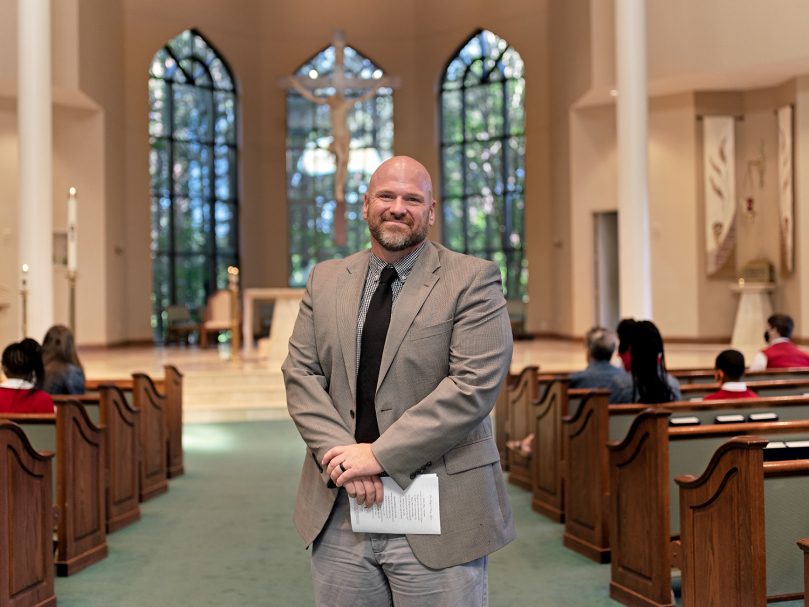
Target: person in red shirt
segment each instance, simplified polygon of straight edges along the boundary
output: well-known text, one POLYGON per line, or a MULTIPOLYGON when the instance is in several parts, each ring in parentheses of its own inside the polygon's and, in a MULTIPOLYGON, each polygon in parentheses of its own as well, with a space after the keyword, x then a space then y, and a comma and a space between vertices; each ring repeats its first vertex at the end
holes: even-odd
POLYGON ((715 374, 716 380, 720 385, 720 390, 705 397, 704 400, 755 398, 759 395, 751 391, 741 379, 745 369, 745 360, 743 354, 737 350, 729 349, 721 352, 717 357, 715 363, 715 374))
POLYGON ((797 348, 791 340, 794 327, 794 321, 789 315, 779 313, 770 316, 767 321, 768 325, 763 338, 768 342, 769 346, 755 355, 750 367, 751 372, 768 368, 786 368, 809 367, 809 353, 797 348))
POLYGON ((44 367, 40 345, 33 339, 27 338, 19 342, 13 343, 6 347, 2 354, 2 370, 6 379, 0 385, 0 417, 4 413, 54 413, 54 404, 50 395, 41 390, 44 379, 44 367))

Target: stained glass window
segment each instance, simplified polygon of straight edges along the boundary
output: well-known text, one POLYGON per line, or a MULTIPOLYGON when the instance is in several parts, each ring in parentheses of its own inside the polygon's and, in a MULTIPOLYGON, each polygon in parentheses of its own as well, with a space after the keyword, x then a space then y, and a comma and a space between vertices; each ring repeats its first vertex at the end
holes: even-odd
MULTIPOLYGON (((298 287, 304 285, 311 269, 318 261, 346 256, 369 245, 368 229, 362 218, 363 197, 369 177, 382 161, 393 155, 393 100, 391 87, 379 87, 373 95, 371 82, 385 77, 382 69, 350 46, 344 46, 344 77, 350 81, 363 80, 368 82, 344 91, 344 103, 365 95, 370 98, 356 101, 347 111, 346 124, 350 137, 348 168, 345 186, 345 241, 340 243, 335 237, 335 229, 341 209, 335 198, 335 159, 329 148, 333 141, 331 119, 334 112, 327 104, 313 102, 292 89, 287 96, 287 169, 288 183, 289 285, 298 287)), ((340 92, 325 79, 335 76, 339 53, 333 45, 316 54, 293 74, 313 95, 324 100, 340 92)))
POLYGON ((524 253, 524 179, 525 175, 524 96, 525 83, 523 62, 519 54, 504 40, 489 31, 479 31, 470 38, 448 64, 443 77, 440 94, 443 241, 450 249, 493 260, 500 266, 507 299, 521 300, 526 296, 527 268, 524 253))
POLYGON ((194 318, 198 320, 209 294, 227 286, 227 266, 238 265, 238 206, 237 173, 238 154, 236 130, 237 95, 232 74, 224 60, 199 32, 192 29, 179 34, 155 54, 149 72, 149 121, 151 193, 151 249, 153 269, 152 324, 155 338, 161 341, 165 332, 166 310, 171 305, 184 305, 190 309, 194 318))

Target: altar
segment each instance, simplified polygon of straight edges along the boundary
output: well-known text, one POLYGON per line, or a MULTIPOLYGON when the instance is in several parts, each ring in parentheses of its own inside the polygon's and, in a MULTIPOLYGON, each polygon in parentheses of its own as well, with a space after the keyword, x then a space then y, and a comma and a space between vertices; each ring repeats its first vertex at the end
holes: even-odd
POLYGON ((304 289, 275 288, 247 288, 242 291, 243 303, 243 310, 242 333, 244 337, 244 345, 242 355, 244 359, 267 358, 273 363, 282 361, 286 357, 288 342, 293 330, 300 303, 303 297, 304 289), (253 339, 254 304, 260 301, 270 301, 274 302, 269 336, 261 350, 257 349, 253 339))

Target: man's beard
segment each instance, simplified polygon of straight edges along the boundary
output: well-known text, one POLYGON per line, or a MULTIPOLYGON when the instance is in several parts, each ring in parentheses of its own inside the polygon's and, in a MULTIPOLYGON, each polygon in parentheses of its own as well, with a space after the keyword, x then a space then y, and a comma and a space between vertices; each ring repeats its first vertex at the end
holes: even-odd
POLYGON ((381 220, 374 225, 369 225, 369 229, 375 240, 381 244, 384 249, 393 252, 401 251, 418 244, 425 240, 430 226, 425 222, 420 229, 415 229, 411 228, 408 232, 401 231, 387 231, 383 230, 385 221, 381 220))

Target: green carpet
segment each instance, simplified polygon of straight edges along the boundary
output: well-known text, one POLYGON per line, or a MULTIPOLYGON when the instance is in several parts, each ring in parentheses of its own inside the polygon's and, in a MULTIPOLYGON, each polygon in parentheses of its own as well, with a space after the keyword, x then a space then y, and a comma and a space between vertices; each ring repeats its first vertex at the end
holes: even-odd
MULTIPOLYGON (((303 448, 291 421, 184 426, 186 475, 171 481, 169 492, 142 505, 142 520, 108 537, 109 558, 69 578, 57 578, 56 591, 59 607, 300 606, 313 606, 309 575, 308 552, 304 550, 290 522, 303 448)), ((516 541, 490 557, 490 602, 493 607, 595 607, 618 604, 608 598, 609 565, 598 565, 562 547, 562 527, 531 511, 529 493, 509 487, 519 535, 516 541)))

